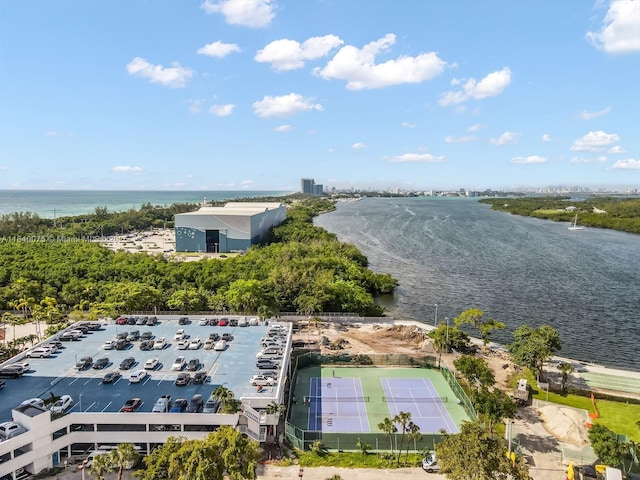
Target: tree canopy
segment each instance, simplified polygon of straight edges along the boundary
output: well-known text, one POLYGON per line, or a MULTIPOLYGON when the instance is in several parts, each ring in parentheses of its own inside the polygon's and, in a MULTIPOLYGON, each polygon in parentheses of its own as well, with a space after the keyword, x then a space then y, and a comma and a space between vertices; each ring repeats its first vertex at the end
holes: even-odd
POLYGON ((548 325, 542 325, 535 329, 523 324, 513 332, 514 342, 509 345, 509 351, 513 360, 517 365, 528 368, 537 373, 538 378, 542 378, 543 367, 544 363, 548 360, 557 352, 561 349, 561 342, 558 331, 554 328, 548 325))

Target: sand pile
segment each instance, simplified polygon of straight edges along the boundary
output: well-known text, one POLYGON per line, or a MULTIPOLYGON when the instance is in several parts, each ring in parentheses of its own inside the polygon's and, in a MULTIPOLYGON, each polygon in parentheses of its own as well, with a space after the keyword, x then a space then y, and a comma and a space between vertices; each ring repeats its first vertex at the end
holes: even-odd
POLYGON ((578 446, 582 446, 588 443, 588 434, 586 426, 586 419, 584 415, 578 411, 570 408, 548 405, 539 409, 539 413, 544 423, 544 428, 553 436, 564 442, 573 444, 578 446))

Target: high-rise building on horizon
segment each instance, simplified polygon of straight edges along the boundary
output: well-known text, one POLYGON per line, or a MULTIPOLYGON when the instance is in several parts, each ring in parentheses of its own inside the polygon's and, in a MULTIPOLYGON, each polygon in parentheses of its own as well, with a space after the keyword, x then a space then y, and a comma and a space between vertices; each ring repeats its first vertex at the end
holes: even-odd
POLYGON ((310 178, 301 178, 301 193, 305 194, 314 195, 324 195, 324 186, 321 184, 316 184, 314 179, 310 178))

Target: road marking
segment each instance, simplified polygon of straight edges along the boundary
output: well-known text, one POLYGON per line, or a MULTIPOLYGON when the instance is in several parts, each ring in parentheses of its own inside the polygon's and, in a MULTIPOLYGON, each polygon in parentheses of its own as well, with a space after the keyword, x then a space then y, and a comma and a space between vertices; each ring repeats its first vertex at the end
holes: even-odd
POLYGON ((105 412, 107 409, 108 408, 112 405, 112 402, 109 402, 102 410, 102 412, 105 412))

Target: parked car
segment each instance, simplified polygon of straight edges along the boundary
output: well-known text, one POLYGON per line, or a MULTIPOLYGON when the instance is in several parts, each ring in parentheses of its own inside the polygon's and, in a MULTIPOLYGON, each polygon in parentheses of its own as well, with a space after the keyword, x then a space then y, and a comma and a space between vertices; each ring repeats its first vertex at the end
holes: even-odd
POLYGON ((123 350, 129 347, 131 344, 128 340, 124 339, 118 339, 116 342, 115 349, 118 350, 123 350))
POLYGON ((190 321, 188 317, 180 317, 178 321, 178 324, 181 325, 186 325, 190 323, 190 321))
POLYGON ((121 378, 121 374, 120 372, 116 370, 117 371, 112 371, 107 373, 103 376, 102 383, 107 384, 114 383, 121 378))
POLYGON ((178 398, 173 402, 171 407, 170 408, 169 412, 174 413, 180 413, 185 412, 188 404, 188 401, 184 398, 178 398))
POLYGON ((103 349, 106 350, 113 350, 115 347, 116 341, 114 340, 106 340, 103 345, 103 349))
POLYGON ((205 318, 201 318, 198 322, 198 325, 201 326, 205 326, 209 325, 209 319, 205 318))
POLYGON ((25 428, 14 422, 9 421, 0 423, 0 440, 7 440, 23 433, 27 431, 25 428))
POLYGON ((144 368, 148 370, 153 370, 157 368, 159 364, 159 359, 154 357, 147 360, 144 365, 144 368))
POLYGON ((82 357, 76 364, 76 369, 81 371, 89 369, 92 366, 93 362, 92 357, 91 357, 85 356, 87 357, 82 357))
POLYGON ((201 413, 203 408, 204 401, 202 395, 200 394, 195 394, 190 400, 186 411, 189 413, 201 413))
POLYGON ((109 363, 109 358, 105 357, 98 359, 93 365, 94 370, 95 369, 104 369, 109 363))
POLYGON ((154 317, 149 317, 146 322, 146 326, 153 326, 157 324, 157 317, 153 316, 154 317))
POLYGON ((214 397, 210 397, 205 403, 203 407, 203 412, 201 413, 217 413, 218 410, 220 406, 220 401, 214 397))
POLYGON ((19 407, 28 406, 32 406, 34 405, 40 407, 44 407, 44 402, 45 401, 40 398, 33 398, 25 400, 19 405, 19 407))
POLYGON ((227 344, 226 341, 222 340, 220 340, 214 344, 214 350, 217 351, 222 351, 226 349, 227 348, 227 344))
POLYGON ((232 327, 234 327, 238 325, 238 320, 234 318, 232 318, 231 320, 230 318, 228 325, 232 327))
POLYGON ((128 370, 136 363, 134 358, 132 357, 128 357, 124 359, 120 362, 119 368, 122 370, 128 370))
POLYGON ((21 367, 13 365, 8 365, 0 368, 0 378, 18 378, 24 374, 24 369, 21 367))
POLYGON ((193 378, 193 383, 196 384, 202 384, 206 382, 207 376, 206 372, 198 371, 200 372, 196 372, 193 378))
POLYGON ((199 337, 196 337, 189 342, 188 349, 193 350, 197 350, 201 347, 202 343, 199 337))
POLYGON ((167 345, 166 337, 162 336, 162 337, 157 338, 154 343, 153 348, 157 350, 161 350, 164 349, 167 345))
POLYGON ((191 378, 189 374, 187 373, 181 372, 177 377, 175 381, 175 385, 178 386, 186 386, 190 382, 191 378))
POLYGON ((142 404, 142 400, 139 398, 131 398, 124 403, 120 410, 120 412, 135 412, 142 404))
POLYGON ((116 320, 116 324, 119 325, 126 325, 127 323, 127 317, 125 316, 121 316, 116 320))
POLYGON ((255 375, 253 375, 250 379, 250 381, 251 385, 256 386, 265 386, 263 385, 271 386, 275 385, 276 381, 274 378, 265 375, 259 374, 255 375))
POLYGON ((230 321, 226 318, 221 318, 218 322, 218 326, 227 326, 229 322, 230 321))
POLYGON ((146 317, 137 317, 136 320, 136 324, 137 326, 141 326, 146 324, 146 317))
POLYGON ((206 350, 210 350, 213 349, 214 344, 217 342, 209 338, 205 341, 203 348, 206 350))
POLYGON ((255 366, 259 369, 277 369, 279 368, 279 364, 269 360, 258 360, 255 366))
POLYGON ((189 341, 185 339, 181 340, 179 340, 176 345, 176 348, 179 350, 185 350, 187 349, 189 345, 189 341))
POLYGON ((186 335, 185 330, 183 329, 178 329, 174 335, 174 340, 181 340, 185 339, 186 335))
POLYGON ((157 399, 151 411, 157 413, 162 413, 169 412, 172 406, 171 399, 171 395, 163 395, 157 399))
POLYGON ((238 320, 238 327, 245 327, 249 326, 249 321, 244 317, 243 317, 238 320))
POLYGON ((153 340, 149 339, 141 341, 139 346, 140 350, 145 351, 149 351, 154 349, 155 344, 153 340))
POLYGON ((440 466, 437 464, 435 452, 431 452, 425 456, 422 460, 421 465, 423 469, 428 473, 432 473, 440 471, 440 466))
POLYGON ((26 353, 26 357, 31 358, 45 358, 50 357, 53 353, 51 349, 44 347, 38 347, 26 353))
POLYGON ((22 372, 22 374, 27 373, 30 369, 30 365, 29 363, 25 361, 20 361, 22 362, 15 362, 10 366, 14 367, 22 372))
POLYGON ((149 340, 153 339, 154 336, 152 332, 150 331, 144 331, 140 336, 140 340, 149 340))
POLYGON ((171 370, 175 370, 179 371, 183 369, 185 365, 186 361, 184 356, 180 356, 178 357, 177 357, 173 364, 171 368, 171 370))
POLYGON ((222 334, 221 339, 228 342, 232 340, 232 335, 230 333, 226 332, 222 334))
POLYGON ((145 369, 141 369, 136 371, 131 374, 129 379, 131 384, 132 383, 141 383, 148 375, 147 371, 145 369))
POLYGON ((126 338, 127 340, 131 342, 139 340, 140 334, 138 330, 133 330, 129 332, 126 338))
POLYGON ((220 335, 216 332, 213 332, 209 334, 208 339, 210 339, 214 341, 218 341, 220 339, 220 335))
POLYGON ((186 366, 186 370, 191 371, 197 371, 200 366, 200 363, 198 359, 190 359, 186 366))
POLYGON ((50 411, 55 414, 64 412, 73 405, 73 398, 69 395, 62 395, 54 404, 50 406, 50 411))
POLYGON ((211 326, 217 326, 219 322, 219 319, 215 318, 211 318, 213 319, 210 319, 209 324, 211 326))

